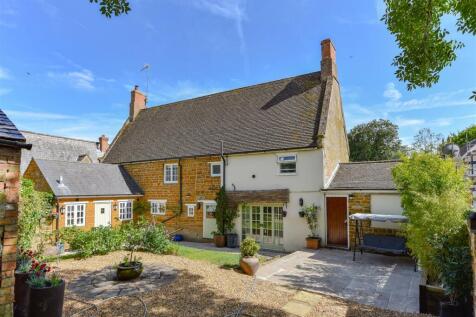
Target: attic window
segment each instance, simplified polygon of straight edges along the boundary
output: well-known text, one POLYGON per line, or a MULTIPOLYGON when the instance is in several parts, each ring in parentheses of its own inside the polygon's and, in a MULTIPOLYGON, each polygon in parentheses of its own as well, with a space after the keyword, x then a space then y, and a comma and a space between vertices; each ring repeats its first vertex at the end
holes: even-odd
POLYGON ((278 169, 278 174, 281 175, 295 175, 296 173, 296 169, 297 155, 295 154, 285 154, 281 155, 278 155, 277 160, 279 171, 278 169))

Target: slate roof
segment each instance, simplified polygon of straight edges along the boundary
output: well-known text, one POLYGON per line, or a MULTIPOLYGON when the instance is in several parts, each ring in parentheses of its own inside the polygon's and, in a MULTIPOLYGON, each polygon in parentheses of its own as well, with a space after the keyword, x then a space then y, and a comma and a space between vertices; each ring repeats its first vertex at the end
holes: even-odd
POLYGON ((472 153, 472 152, 476 150, 476 139, 475 139, 463 144, 460 148, 460 156, 464 158, 465 157, 472 153))
POLYGON ((396 187, 392 177, 392 168, 396 166, 400 161, 371 161, 369 162, 359 162, 341 163, 331 183, 327 189, 330 190, 396 190, 396 187))
POLYGON ((21 131, 29 144, 30 142, 33 146, 31 151, 22 151, 20 171, 23 174, 28 166, 32 158, 39 159, 69 161, 74 162, 87 155, 93 163, 98 163, 98 158, 101 154, 97 147, 97 143, 93 141, 83 140, 63 137, 27 131, 21 131))
POLYGON ((321 115, 323 91, 325 85, 321 85, 320 71, 307 74, 256 85, 150 108, 141 111, 135 120, 127 125, 117 138, 107 153, 104 161, 110 163, 119 163, 220 154, 222 140, 224 143, 224 152, 229 154, 273 150, 317 147, 317 134, 323 134, 321 121, 325 121, 326 116, 321 115))
POLYGON ((89 164, 77 162, 71 162, 50 160, 34 159, 46 180, 56 197, 100 196, 104 197, 109 196, 121 196, 142 195, 143 191, 128 173, 121 166, 112 164, 94 163, 89 164), (62 177, 62 185, 60 182, 60 177, 62 177))
POLYGON ((3 139, 12 141, 25 142, 26 140, 24 136, 20 132, 12 122, 0 108, 0 138, 3 139))

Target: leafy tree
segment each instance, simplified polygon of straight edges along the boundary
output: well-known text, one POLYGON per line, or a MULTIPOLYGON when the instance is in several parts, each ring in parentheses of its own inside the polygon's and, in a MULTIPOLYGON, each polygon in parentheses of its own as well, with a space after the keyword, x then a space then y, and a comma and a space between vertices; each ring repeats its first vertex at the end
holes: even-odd
POLYGON ((470 126, 459 132, 455 134, 450 135, 449 139, 448 141, 452 143, 458 144, 460 146, 466 143, 475 139, 476 139, 476 124, 474 124, 470 126))
POLYGON ((439 249, 432 244, 436 238, 451 234, 465 224, 467 213, 470 207, 471 198, 470 189, 471 184, 464 176, 465 170, 459 167, 452 158, 442 158, 436 154, 420 152, 415 152, 409 157, 403 157, 403 162, 397 165, 392 172, 394 181, 401 195, 404 213, 408 218, 408 222, 404 226, 408 246, 413 256, 417 258, 430 279, 434 281, 439 279, 442 269, 434 260, 439 249))
POLYGON ((53 196, 51 193, 36 191, 35 186, 33 181, 28 179, 22 179, 21 182, 20 195, 18 227, 19 234, 18 237, 18 246, 24 249, 31 249, 35 235, 38 233, 42 220, 46 218, 51 213, 53 205, 53 196))
POLYGON ((370 122, 358 125, 352 128, 348 136, 350 151, 350 160, 355 161, 383 160, 396 158, 401 147, 401 142, 398 135, 398 126, 388 120, 380 119, 370 121, 370 122))
POLYGON ((99 3, 100 10, 101 14, 102 14, 108 18, 112 18, 112 15, 117 16, 124 14, 126 14, 131 10, 130 8, 129 1, 125 0, 89 0, 91 4, 92 3, 99 3))
MULTIPOLYGON (((402 52, 394 58, 393 63, 396 68, 395 74, 398 79, 407 83, 407 88, 411 90, 417 87, 429 87, 438 82, 441 71, 456 59, 456 50, 463 47, 464 43, 460 41, 448 38, 450 32, 441 26, 442 18, 446 15, 453 15, 457 17, 456 24, 458 32, 476 35, 476 5, 474 0, 385 0, 386 6, 386 11, 382 19, 386 24, 389 31, 396 37, 396 41, 402 52)), ((476 101, 476 90, 471 97, 476 101)))
POLYGON ((217 194, 216 201, 217 203, 215 211, 216 222, 218 231, 219 234, 223 235, 227 233, 231 233, 234 227, 234 221, 238 215, 236 208, 231 208, 229 205, 228 200, 224 186, 222 186, 217 194))
POLYGON ((414 137, 414 141, 412 145, 412 150, 419 152, 433 153, 437 154, 443 142, 443 135, 432 132, 429 128, 424 128, 420 130, 414 137))

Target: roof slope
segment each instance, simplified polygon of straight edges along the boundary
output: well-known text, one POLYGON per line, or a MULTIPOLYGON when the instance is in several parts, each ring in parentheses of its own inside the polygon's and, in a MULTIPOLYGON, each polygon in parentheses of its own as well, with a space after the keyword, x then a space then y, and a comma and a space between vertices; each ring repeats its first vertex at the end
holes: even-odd
POLYGON ((400 161, 371 161, 369 162, 361 162, 341 163, 331 183, 327 189, 331 190, 335 189, 346 190, 396 190, 391 171, 400 161))
POLYGON ((474 139, 464 144, 460 147, 460 156, 464 158, 465 157, 472 153, 471 152, 476 150, 476 139, 474 139))
POLYGON ((237 153, 272 150, 312 147, 317 146, 317 139, 320 115, 321 84, 320 73, 317 72, 219 93, 142 110, 134 121, 128 124, 109 150, 105 158, 105 162, 118 163, 217 154, 221 153, 221 141, 224 141, 224 153, 237 153))
POLYGON ((22 174, 24 173, 29 164, 32 157, 36 159, 56 160, 76 162, 81 156, 88 155, 93 163, 97 163, 100 152, 97 148, 97 142, 50 135, 26 131, 22 131, 28 143, 33 145, 31 151, 22 151, 21 164, 20 169, 22 174))
POLYGON ((24 136, 20 132, 12 122, 0 108, 0 138, 13 141, 24 142, 26 141, 24 136))
POLYGON ((129 174, 121 166, 110 164, 97 164, 93 163, 89 164, 74 162, 34 159, 56 197, 73 196, 117 196, 142 195, 142 190, 129 174), (60 182, 60 177, 62 177, 62 185, 60 182))

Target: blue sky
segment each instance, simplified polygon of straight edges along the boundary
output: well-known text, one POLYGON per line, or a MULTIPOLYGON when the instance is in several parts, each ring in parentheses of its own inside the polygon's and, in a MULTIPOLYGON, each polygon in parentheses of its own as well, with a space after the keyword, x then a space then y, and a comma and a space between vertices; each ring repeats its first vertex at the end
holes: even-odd
MULTIPOLYGON (((356 124, 376 118, 387 118, 400 126, 400 137, 409 144, 419 128, 428 127, 445 135, 476 123, 476 104, 467 98, 476 86, 476 38, 457 34, 451 36, 465 42, 466 47, 458 51, 458 60, 441 74, 440 82, 432 88, 407 92, 404 84, 396 80, 391 62, 398 50, 393 38, 379 19, 385 9, 382 1, 260 0, 130 0, 132 10, 128 15, 107 19, 99 14, 97 6, 86 0, 64 1, 29 0, 22 1, 0 0, 0 106, 21 129, 94 140, 103 133, 113 137, 127 116, 130 90, 135 83, 146 89, 146 74, 140 71, 144 64, 149 64, 149 105, 155 105, 318 70, 320 66, 320 40, 330 37, 337 48, 337 61, 348 131, 356 124)), ((445 17, 445 25, 454 26, 454 17, 445 17)))

